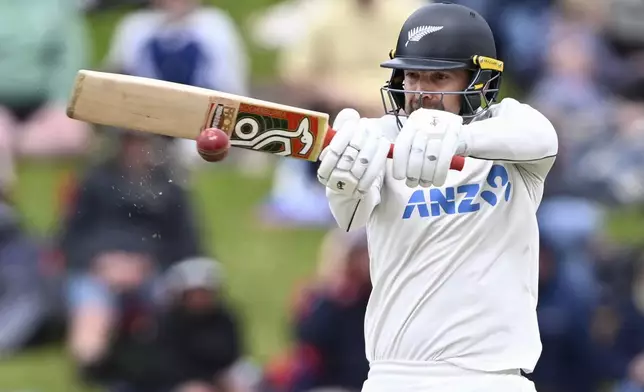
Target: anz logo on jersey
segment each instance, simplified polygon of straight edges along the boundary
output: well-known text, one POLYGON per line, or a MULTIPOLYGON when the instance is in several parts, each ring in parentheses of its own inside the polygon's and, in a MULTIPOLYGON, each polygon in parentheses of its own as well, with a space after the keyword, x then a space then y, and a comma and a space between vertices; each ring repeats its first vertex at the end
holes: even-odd
POLYGON ((473 183, 461 185, 457 187, 447 187, 443 189, 416 190, 411 196, 403 213, 402 219, 409 219, 417 215, 422 218, 438 216, 442 214, 463 214, 478 211, 481 207, 481 203, 486 203, 492 206, 496 206, 502 197, 507 202, 510 198, 512 185, 506 167, 499 165, 493 165, 486 179, 486 183, 492 189, 487 189, 484 184, 473 183), (456 202, 456 195, 465 195, 460 201, 456 202))

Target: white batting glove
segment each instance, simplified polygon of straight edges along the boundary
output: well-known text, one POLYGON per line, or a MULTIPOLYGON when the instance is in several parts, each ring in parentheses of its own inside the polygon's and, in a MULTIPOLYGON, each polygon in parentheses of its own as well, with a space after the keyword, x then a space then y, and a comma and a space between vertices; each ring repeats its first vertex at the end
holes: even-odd
POLYGON ((406 179, 406 185, 413 188, 419 186, 425 187, 434 186, 440 187, 444 185, 448 174, 453 156, 463 149, 464 145, 460 136, 463 123, 463 117, 444 111, 429 109, 418 109, 409 116, 397 137, 394 148, 392 174, 395 179, 400 180, 406 179))
POLYGON ((337 132, 330 143, 322 152, 320 156, 321 161, 317 174, 318 179, 322 184, 336 192, 358 197, 367 192, 378 176, 384 170, 390 145, 390 141, 384 137, 377 119, 360 118, 359 113, 353 109, 344 109, 336 117, 333 127, 337 132))

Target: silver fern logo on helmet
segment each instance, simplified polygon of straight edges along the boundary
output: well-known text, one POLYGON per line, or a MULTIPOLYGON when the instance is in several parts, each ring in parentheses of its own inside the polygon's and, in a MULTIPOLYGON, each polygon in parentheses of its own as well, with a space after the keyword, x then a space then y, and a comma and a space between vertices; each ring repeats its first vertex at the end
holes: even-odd
POLYGON ((406 48, 410 42, 417 42, 425 36, 436 32, 442 30, 445 26, 430 26, 424 25, 426 26, 419 26, 412 29, 408 32, 408 39, 405 45, 406 48))

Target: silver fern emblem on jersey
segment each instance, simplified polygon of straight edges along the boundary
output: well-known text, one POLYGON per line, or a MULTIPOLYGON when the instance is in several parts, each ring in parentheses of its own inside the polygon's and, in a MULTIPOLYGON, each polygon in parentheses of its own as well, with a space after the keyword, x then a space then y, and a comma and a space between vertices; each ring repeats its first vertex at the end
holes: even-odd
POLYGON ((405 45, 406 48, 410 42, 417 42, 425 36, 436 32, 442 30, 445 26, 430 26, 424 25, 426 26, 419 26, 412 29, 408 32, 408 39, 405 45))

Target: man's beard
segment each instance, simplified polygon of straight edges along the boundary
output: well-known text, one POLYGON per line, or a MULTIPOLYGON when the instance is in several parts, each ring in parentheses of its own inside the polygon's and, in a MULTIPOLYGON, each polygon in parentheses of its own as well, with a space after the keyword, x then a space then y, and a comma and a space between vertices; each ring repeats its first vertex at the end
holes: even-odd
POLYGON ((442 99, 438 100, 439 101, 433 100, 424 100, 420 97, 419 99, 413 100, 408 101, 406 111, 408 115, 421 108, 437 110, 445 111, 445 107, 442 99), (423 104, 423 101, 427 102, 423 104))

